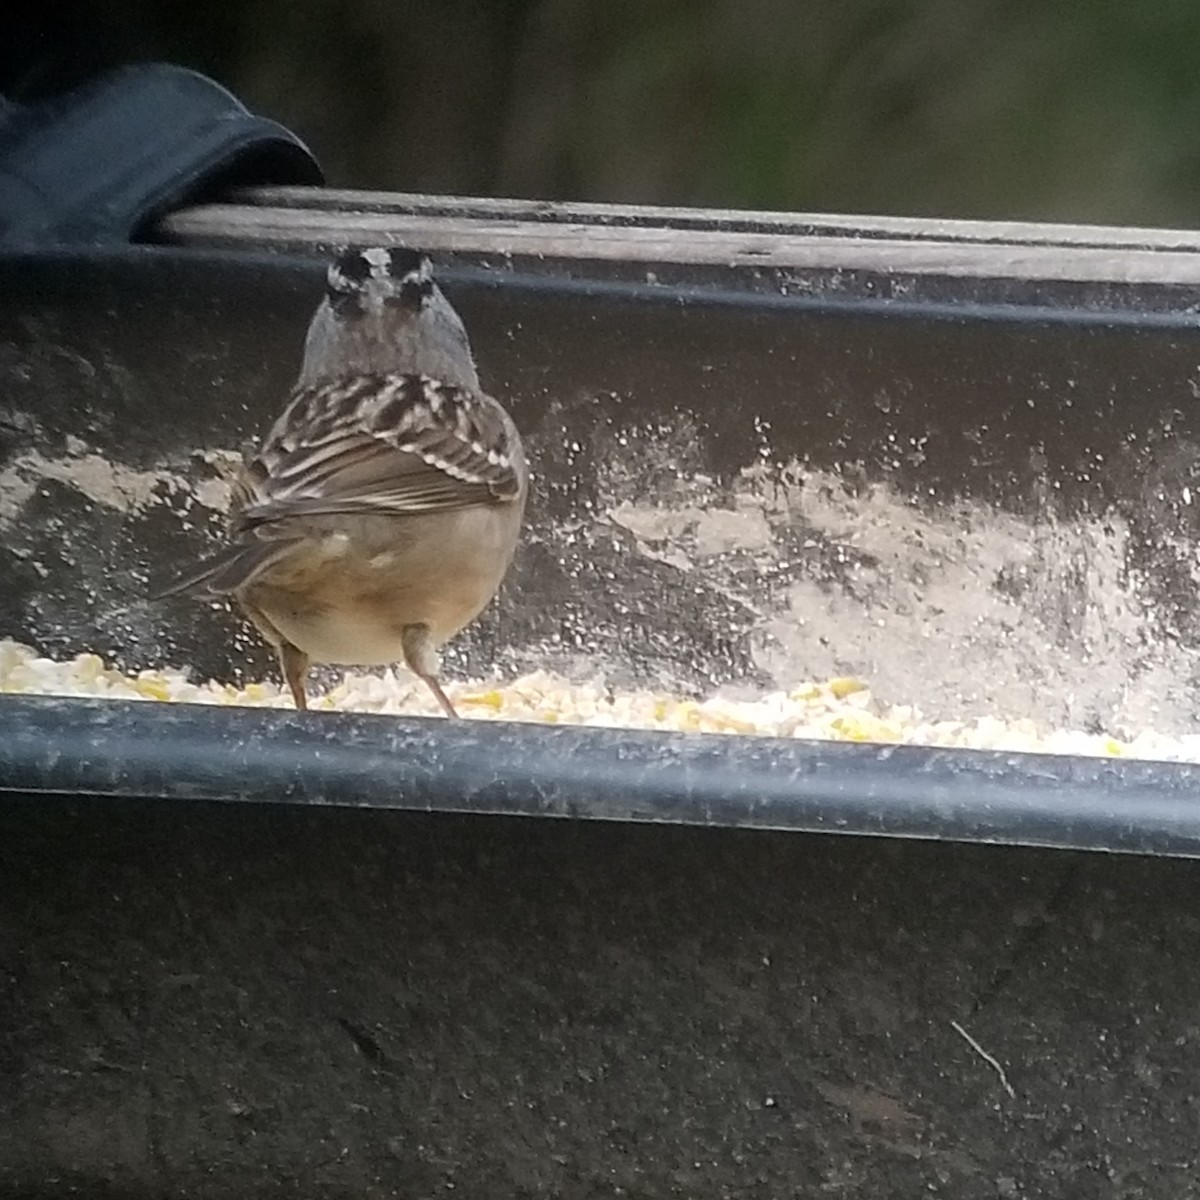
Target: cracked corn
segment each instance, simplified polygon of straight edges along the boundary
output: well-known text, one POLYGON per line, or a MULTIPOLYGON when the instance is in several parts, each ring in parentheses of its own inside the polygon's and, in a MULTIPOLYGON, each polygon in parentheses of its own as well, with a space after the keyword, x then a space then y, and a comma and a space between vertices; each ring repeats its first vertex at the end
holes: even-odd
MULTIPOLYGON (((810 682, 749 701, 714 696, 700 701, 647 691, 615 691, 598 684, 575 684, 543 671, 508 682, 449 683, 447 689, 460 712, 466 718, 881 743, 1200 761, 1200 735, 1173 738, 1147 731, 1129 739, 1069 730, 1043 730, 1028 719, 931 720, 912 706, 883 704, 876 699, 865 682, 849 677, 810 682)), ((61 662, 49 659, 14 641, 0 639, 0 693, 66 696, 291 708, 290 700, 274 683, 256 682, 239 687, 213 682, 194 684, 183 671, 166 669, 124 674, 89 652, 61 662)), ((437 716, 432 698, 419 682, 387 672, 382 675, 349 673, 334 689, 311 700, 312 709, 437 716)))

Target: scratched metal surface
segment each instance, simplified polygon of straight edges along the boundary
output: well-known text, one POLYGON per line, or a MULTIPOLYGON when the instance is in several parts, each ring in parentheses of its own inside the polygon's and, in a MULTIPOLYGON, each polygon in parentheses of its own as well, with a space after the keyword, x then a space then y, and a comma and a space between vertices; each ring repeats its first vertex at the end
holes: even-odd
MULTIPOLYGON (((486 386, 509 404, 530 444, 537 482, 525 542, 501 599, 448 652, 450 674, 513 673, 538 667, 689 692, 759 689, 842 672, 866 676, 885 699, 949 715, 1025 715, 1087 727, 1186 729, 1195 710, 1200 628, 1196 619, 1200 334, 1188 311, 1144 328, 1058 313, 1056 320, 863 304, 813 305, 813 297, 766 296, 740 268, 690 289, 607 279, 536 277, 441 255, 444 281, 470 328, 486 386)), ((219 459, 262 430, 286 396, 322 271, 318 257, 140 247, 90 258, 0 261, 0 632, 59 655, 93 648, 129 667, 174 664, 223 679, 272 672, 269 656, 231 613, 184 599, 153 606, 146 592, 210 545, 222 527, 219 459)))

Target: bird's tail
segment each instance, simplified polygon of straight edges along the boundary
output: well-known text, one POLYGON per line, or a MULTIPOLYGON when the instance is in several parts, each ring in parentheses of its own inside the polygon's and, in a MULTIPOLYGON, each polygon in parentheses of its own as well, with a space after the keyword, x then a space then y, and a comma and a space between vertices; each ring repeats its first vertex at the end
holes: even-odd
POLYGON ((297 543, 293 541, 272 541, 233 546, 204 560, 193 570, 152 595, 151 599, 156 601, 187 593, 218 597, 234 593, 292 550, 297 543))

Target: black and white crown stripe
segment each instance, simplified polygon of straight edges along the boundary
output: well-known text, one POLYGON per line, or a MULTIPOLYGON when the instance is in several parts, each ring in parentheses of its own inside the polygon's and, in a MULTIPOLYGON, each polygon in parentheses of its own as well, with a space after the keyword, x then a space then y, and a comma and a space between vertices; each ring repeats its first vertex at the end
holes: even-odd
POLYGON ((426 254, 403 247, 374 247, 350 250, 338 256, 327 268, 327 290, 341 296, 362 292, 369 282, 390 281, 398 290, 408 287, 423 291, 431 285, 433 277, 432 263, 426 254))

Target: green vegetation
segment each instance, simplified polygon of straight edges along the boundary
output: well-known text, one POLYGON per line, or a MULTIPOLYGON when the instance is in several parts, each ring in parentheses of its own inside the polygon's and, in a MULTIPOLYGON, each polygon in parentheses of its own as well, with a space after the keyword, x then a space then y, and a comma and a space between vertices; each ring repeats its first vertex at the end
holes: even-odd
POLYGON ((1200 7, 1194 0, 525 0, 246 0, 178 7, 143 0, 111 0, 93 22, 109 58, 158 57, 190 64, 222 80, 252 106, 289 124, 311 142, 335 183, 376 188, 808 210, 1195 225, 1200 223, 1200 7))

